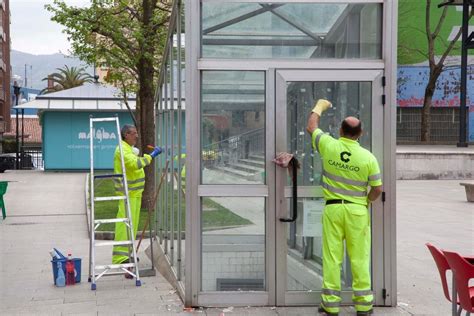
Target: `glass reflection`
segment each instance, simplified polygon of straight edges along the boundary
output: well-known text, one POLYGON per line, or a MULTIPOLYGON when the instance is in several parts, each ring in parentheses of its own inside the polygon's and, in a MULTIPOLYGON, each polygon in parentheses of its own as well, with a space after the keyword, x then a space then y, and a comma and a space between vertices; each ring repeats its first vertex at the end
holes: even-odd
POLYGON ((280 3, 276 4, 262 3, 224 3, 211 2, 202 4, 202 57, 217 58, 345 58, 381 59, 382 4, 373 3, 330 4, 320 3, 280 3))
POLYGON ((264 158, 265 146, 264 130, 265 126, 265 76, 263 72, 249 71, 203 71, 202 76, 201 132, 201 156, 202 184, 260 184, 265 182, 265 162, 264 158))
POLYGON ((202 283, 202 291, 265 291, 265 198, 233 197, 207 197, 202 199, 202 283))

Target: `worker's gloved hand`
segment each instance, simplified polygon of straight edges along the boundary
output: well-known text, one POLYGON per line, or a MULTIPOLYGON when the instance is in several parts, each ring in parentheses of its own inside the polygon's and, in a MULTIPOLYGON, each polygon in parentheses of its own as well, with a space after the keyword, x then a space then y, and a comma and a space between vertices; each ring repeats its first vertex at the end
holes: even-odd
POLYGON ((162 153, 162 148, 157 146, 156 146, 152 152, 150 154, 151 157, 154 158, 160 154, 162 153))
POLYGON ((323 112, 332 107, 332 103, 324 99, 319 99, 316 103, 312 111, 312 112, 317 114, 320 116, 321 116, 323 112))
POLYGON ((140 150, 136 147, 132 147, 132 151, 135 156, 139 156, 140 152, 140 150))

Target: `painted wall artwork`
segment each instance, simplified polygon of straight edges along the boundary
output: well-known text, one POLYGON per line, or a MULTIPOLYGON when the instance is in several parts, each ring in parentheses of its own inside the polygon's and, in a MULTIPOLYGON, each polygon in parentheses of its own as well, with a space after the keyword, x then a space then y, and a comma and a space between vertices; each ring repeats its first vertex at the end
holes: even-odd
MULTIPOLYGON (((426 85, 429 77, 429 69, 426 55, 428 48, 425 25, 426 17, 426 0, 399 0, 399 21, 398 72, 397 101, 397 107, 422 107, 426 85)), ((447 65, 438 80, 433 98, 432 107, 459 107, 460 101, 460 52, 460 40, 450 55, 447 65)), ((448 8, 446 16, 439 33, 438 39, 435 46, 435 55, 439 58, 460 29, 462 20, 462 7, 453 6, 448 8)), ((469 141, 474 141, 474 53, 471 49, 469 57, 470 64, 468 68, 467 91, 467 104, 469 108, 469 141)), ((437 7, 437 3, 433 2, 431 8, 431 26, 433 31, 441 17, 443 10, 437 7)), ((474 19, 470 21, 470 32, 474 31, 474 19)))

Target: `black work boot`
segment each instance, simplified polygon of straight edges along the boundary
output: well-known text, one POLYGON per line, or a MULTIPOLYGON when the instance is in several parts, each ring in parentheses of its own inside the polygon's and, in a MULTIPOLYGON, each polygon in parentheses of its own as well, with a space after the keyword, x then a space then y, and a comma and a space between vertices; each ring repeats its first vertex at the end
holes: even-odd
POLYGON ((333 316, 337 316, 340 314, 338 313, 333 313, 326 311, 321 305, 318 309, 318 312, 323 314, 324 315, 333 316))
POLYGON ((372 315, 373 313, 373 309, 371 309, 367 311, 357 311, 357 316, 365 316, 372 315))

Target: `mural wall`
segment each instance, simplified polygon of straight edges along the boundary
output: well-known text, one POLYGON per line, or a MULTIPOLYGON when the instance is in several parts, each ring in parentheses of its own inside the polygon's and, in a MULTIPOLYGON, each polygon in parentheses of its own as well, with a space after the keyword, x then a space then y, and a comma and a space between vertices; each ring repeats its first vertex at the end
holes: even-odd
MULTIPOLYGON (((426 30, 424 25, 426 20, 426 0, 399 0, 399 21, 398 74, 397 107, 422 107, 423 103, 424 93, 429 76, 429 69, 426 54, 428 50, 428 43, 426 37, 426 30)), ((460 99, 460 40, 452 52, 446 68, 438 80, 432 104, 433 107, 459 107, 460 99)), ((462 14, 461 7, 450 7, 448 11, 435 46, 435 56, 441 56, 460 28, 462 20, 462 14)), ((467 90, 469 111, 469 140, 474 143, 474 52, 470 51, 470 65, 468 69, 468 86, 467 90)), ((438 2, 434 1, 431 8, 432 29, 434 30, 444 10, 437 7, 438 2)), ((474 31, 474 19, 471 19, 470 31, 474 31)))

